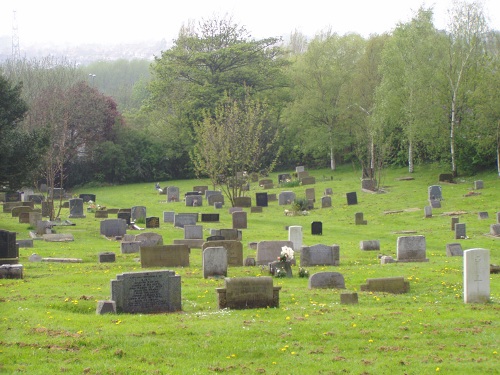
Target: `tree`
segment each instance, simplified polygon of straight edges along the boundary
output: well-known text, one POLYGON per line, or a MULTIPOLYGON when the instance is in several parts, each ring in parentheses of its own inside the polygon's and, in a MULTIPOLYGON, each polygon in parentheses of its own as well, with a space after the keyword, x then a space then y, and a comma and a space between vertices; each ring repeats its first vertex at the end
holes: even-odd
POLYGON ((249 173, 258 171, 263 167, 272 170, 275 162, 264 166, 262 163, 266 154, 270 151, 277 157, 280 150, 274 146, 276 139, 275 134, 267 134, 270 128, 268 124, 270 119, 266 104, 252 98, 248 95, 242 100, 233 99, 227 96, 216 108, 215 117, 206 111, 203 121, 198 124, 195 129, 197 142, 192 153, 192 160, 198 175, 208 175, 214 186, 219 184, 226 195, 234 206, 234 198, 241 196, 243 192, 244 176, 249 173))

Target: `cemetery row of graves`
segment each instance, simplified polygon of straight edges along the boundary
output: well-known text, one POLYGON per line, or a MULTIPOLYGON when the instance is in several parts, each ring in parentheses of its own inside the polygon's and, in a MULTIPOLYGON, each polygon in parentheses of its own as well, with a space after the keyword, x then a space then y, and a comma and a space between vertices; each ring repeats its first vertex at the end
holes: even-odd
MULTIPOLYGON (((298 168, 295 172, 250 181, 245 196, 236 198, 234 207, 229 206, 223 194, 202 181, 191 187, 186 180, 154 186, 143 184, 130 187, 101 187, 79 192, 24 190, 0 195, 3 205, 0 221, 1 302, 10 301, 11 288, 27 298, 28 290, 18 287, 23 280, 35 286, 38 278, 49 273, 55 284, 62 277, 68 284, 64 301, 77 301, 65 314, 82 313, 86 322, 113 316, 116 323, 126 316, 165 316, 175 320, 179 315, 211 311, 267 311, 272 307, 289 319, 290 310, 304 317, 300 310, 310 308, 315 314, 324 307, 335 316, 333 312, 380 308, 372 305, 381 299, 386 301, 385 310, 400 309, 400 305, 417 301, 432 306, 431 316, 438 309, 437 300, 461 314, 471 314, 475 306, 481 306, 479 321, 487 320, 498 311, 498 245, 500 230, 498 183, 495 179, 472 179, 453 182, 434 180, 425 174, 408 177, 397 174, 378 190, 374 183, 346 174, 340 178, 298 168), (47 194, 56 194, 63 207, 61 218, 50 222, 48 212, 53 209, 46 199, 47 194), (303 196, 307 202, 307 210, 295 210, 292 203, 303 196), (286 186, 290 180, 298 180, 298 184, 286 186), (74 297, 75 293, 93 298, 74 297), (203 304, 194 302, 203 298, 203 304)), ((492 354, 497 348, 491 338, 484 341, 484 350, 492 354)), ((495 320, 481 335, 487 337, 499 327, 495 320)), ((493 354, 486 366, 498 362, 493 354)), ((61 304, 59 295, 54 303, 61 304)))

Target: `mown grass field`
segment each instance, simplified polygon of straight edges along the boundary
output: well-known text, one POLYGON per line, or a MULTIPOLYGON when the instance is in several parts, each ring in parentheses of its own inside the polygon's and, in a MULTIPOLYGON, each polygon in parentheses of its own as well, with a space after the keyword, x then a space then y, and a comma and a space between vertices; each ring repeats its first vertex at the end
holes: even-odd
MULTIPOLYGON (((361 192, 360 173, 345 165, 335 172, 327 170, 309 170, 316 179, 316 185, 270 189, 269 194, 291 189, 300 197, 305 197, 305 188, 314 187, 316 191, 316 208, 306 216, 284 216, 284 207, 272 201, 263 213, 248 213, 248 229, 243 229, 244 257, 256 255, 247 245, 252 241, 289 239, 285 226, 302 225, 304 234, 303 245, 340 244, 340 267, 307 267, 309 272, 334 271, 344 274, 347 291, 358 292, 359 305, 340 305, 340 290, 308 290, 307 279, 298 277, 298 267, 293 267, 294 277, 290 279, 274 279, 274 284, 282 286, 278 309, 218 310, 216 288, 223 285, 223 279, 203 279, 200 249, 191 249, 189 268, 173 268, 182 279, 182 312, 166 314, 134 314, 96 315, 96 301, 111 298, 110 282, 117 274, 142 270, 136 254, 120 254, 120 243, 99 236, 99 220, 89 213, 85 219, 73 219, 75 227, 55 227, 59 233, 72 233, 76 241, 64 243, 35 241, 34 248, 20 248, 20 255, 24 270, 24 280, 0 280, 0 373, 48 374, 52 373, 89 374, 394 374, 500 374, 500 274, 490 274, 491 302, 486 304, 464 304, 462 290, 462 257, 446 257, 445 244, 459 241, 464 249, 481 248, 490 249, 491 263, 500 264, 500 239, 487 236, 500 208, 500 181, 493 172, 458 178, 455 184, 441 183, 444 198, 441 209, 433 209, 433 218, 424 218, 428 186, 438 184, 439 167, 426 166, 418 167, 411 181, 397 180, 408 175, 406 169, 388 169, 382 175, 383 195, 361 192), (377 254, 396 256, 396 241, 400 231, 413 231, 426 237, 428 262, 379 265, 377 254), (360 287, 369 277, 404 276, 410 283, 410 292, 402 295, 360 292, 360 287), (449 212, 459 212, 461 223, 466 223, 468 239, 454 240, 449 212), (27 258, 33 253, 46 257, 71 257, 83 259, 83 263, 31 263, 27 258), (318 202, 325 188, 333 188, 332 208, 321 209, 318 202), (381 252, 361 251, 358 244, 363 240, 380 240, 381 252), (116 263, 98 263, 98 252, 116 252, 116 263), (310 229, 312 221, 323 221, 323 236, 313 236, 310 229), (357 191, 359 205, 347 206, 345 193, 357 191), (478 195, 466 197, 477 179, 484 180, 484 189, 477 191, 478 195), (354 225, 355 212, 363 212, 367 225, 354 225), (489 219, 478 218, 479 211, 488 211, 489 219)), ((163 211, 216 213, 214 207, 185 207, 183 202, 164 204, 165 196, 157 193, 152 183, 110 187, 85 187, 71 193, 96 193, 98 204, 111 208, 123 208, 139 205, 147 206, 147 215, 160 217, 160 228, 146 230, 161 233, 166 244, 183 237, 183 231, 163 222, 163 211)), ((0 228, 17 232, 17 239, 29 238, 28 227, 6 213, 0 213, 0 228)), ((260 267, 229 267, 228 277, 269 275, 260 267)), ((205 238, 210 228, 231 228, 231 219, 226 202, 219 223, 204 223, 205 238)), ((159 182, 161 186, 178 185, 182 194, 197 185, 211 185, 205 180, 159 182)), ((255 203, 255 192, 264 191, 253 182, 249 195, 255 203)), ((61 218, 66 219, 70 212, 63 208, 61 218)), ((277 182, 277 172, 269 177, 277 182)))

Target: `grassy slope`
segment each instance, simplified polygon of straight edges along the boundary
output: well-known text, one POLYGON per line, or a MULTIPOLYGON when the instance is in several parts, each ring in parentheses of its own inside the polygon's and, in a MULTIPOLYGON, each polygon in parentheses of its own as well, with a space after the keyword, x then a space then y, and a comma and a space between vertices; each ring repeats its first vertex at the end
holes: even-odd
MULTIPOLYGON (((384 175, 385 194, 369 194, 360 191, 359 173, 344 167, 334 173, 328 170, 309 171, 315 178, 317 203, 326 187, 333 188, 332 208, 312 210, 308 216, 288 217, 283 215, 284 207, 273 201, 262 213, 248 214, 248 229, 243 230, 244 257, 256 254, 246 244, 253 241, 287 239, 286 225, 303 225, 304 245, 340 244, 341 263, 340 267, 307 267, 311 273, 327 270, 344 274, 347 291, 358 291, 359 305, 339 305, 341 290, 308 290, 306 279, 297 278, 297 267, 293 279, 274 279, 274 284, 282 286, 279 309, 265 309, 230 311, 218 310, 215 288, 223 284, 223 280, 203 279, 200 249, 192 249, 189 268, 175 268, 182 279, 182 313, 143 315, 95 315, 96 300, 110 299, 110 280, 120 273, 141 270, 136 254, 121 254, 119 243, 99 237, 99 220, 89 213, 86 219, 74 219, 77 227, 57 227, 58 231, 72 233, 76 241, 68 243, 36 242, 34 249, 20 248, 25 280, 0 280, 0 373, 46 374, 52 372, 104 374, 206 374, 215 372, 285 374, 358 374, 499 373, 499 275, 491 275, 491 303, 483 305, 464 305, 462 294, 462 257, 446 257, 445 244, 459 241, 464 249, 480 247, 490 249, 491 263, 500 264, 499 240, 486 236, 500 209, 500 182, 493 173, 462 179, 456 184, 442 184, 444 200, 441 209, 434 209, 432 218, 424 219, 423 208, 427 204, 427 186, 437 184, 438 169, 426 166, 417 170, 412 181, 397 181, 408 173, 403 169, 387 170, 384 175), (397 231, 410 230, 426 236, 428 263, 378 264, 376 252, 364 252, 359 249, 360 240, 380 239, 381 253, 396 256, 397 231), (403 295, 359 292, 359 287, 369 277, 403 276, 412 283, 410 292, 403 295), (451 218, 443 212, 466 211, 459 218, 467 224, 468 240, 455 240, 450 228, 451 218), (27 258, 33 251, 44 257, 76 257, 85 260, 80 264, 30 263, 27 258), (98 264, 97 253, 110 250, 118 254, 116 263, 98 264), (472 188, 474 179, 483 179, 485 187, 476 197, 464 197, 472 188), (323 236, 311 236, 311 221, 323 221, 323 236), (359 205, 347 207, 345 192, 357 191, 359 205), (354 213, 362 211, 369 225, 354 226, 354 213), (489 211, 489 220, 478 220, 478 211, 489 211), (418 210, 389 214, 384 211, 412 209, 418 210)), ((73 193, 95 193, 99 204, 115 208, 145 205, 149 216, 163 216, 162 211, 189 212, 216 212, 212 207, 184 207, 182 203, 162 203, 152 183, 112 187, 82 189, 73 193)), ((18 232, 17 239, 28 238, 28 228, 7 214, 0 213, 0 228, 18 232)), ((183 237, 183 231, 161 222, 160 228, 152 231, 162 234, 165 244, 183 237)), ((235 267, 228 270, 229 277, 267 275, 260 267, 235 267)), ((207 236, 209 228, 231 228, 231 219, 226 206, 221 211, 221 223, 203 224, 207 236)), ((181 194, 209 181, 168 181, 160 184, 180 186, 181 194)), ((289 188, 304 198, 306 187, 289 188)), ((255 202, 255 191, 263 191, 253 184, 249 194, 255 202)), ((277 188, 267 192, 278 193, 282 190, 277 188)), ((63 219, 70 214, 63 209, 63 219)))

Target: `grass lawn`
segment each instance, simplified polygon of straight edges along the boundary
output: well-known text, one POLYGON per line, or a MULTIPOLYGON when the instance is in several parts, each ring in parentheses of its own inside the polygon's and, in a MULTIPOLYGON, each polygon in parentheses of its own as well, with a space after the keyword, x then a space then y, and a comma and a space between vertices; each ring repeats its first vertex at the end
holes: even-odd
MULTIPOLYGON (((56 227, 57 233, 72 233, 75 241, 56 243, 36 240, 33 248, 20 248, 20 263, 24 265, 24 280, 0 279, 0 373, 48 374, 52 373, 87 374, 424 374, 500 374, 500 274, 490 274, 491 302, 484 304, 464 304, 463 299, 463 257, 446 257, 446 243, 459 242, 463 249, 482 248, 490 250, 491 263, 500 264, 500 239, 488 236, 490 225, 496 223, 496 213, 500 211, 500 181, 494 171, 457 179, 455 184, 441 183, 443 196, 442 207, 433 209, 432 218, 424 218, 428 186, 436 184, 440 169, 435 166, 418 166, 412 180, 399 180, 409 175, 405 169, 387 169, 382 180, 384 193, 374 194, 361 191, 360 172, 344 165, 338 170, 309 170, 316 179, 316 185, 269 189, 268 194, 290 189, 305 199, 305 188, 315 187, 316 207, 306 216, 284 216, 284 207, 273 201, 260 213, 248 213, 248 229, 243 229, 244 258, 256 255, 247 243, 265 240, 288 240, 287 225, 303 226, 303 245, 338 244, 340 248, 340 266, 307 267, 310 274, 322 271, 340 272, 345 277, 346 291, 358 292, 359 304, 340 305, 341 289, 308 289, 308 279, 298 277, 298 266, 293 268, 294 278, 272 280, 281 288, 279 309, 219 310, 215 288, 223 286, 223 279, 203 279, 201 249, 191 249, 190 268, 172 268, 182 278, 182 311, 177 313, 96 315, 96 301, 111 299, 110 280, 124 272, 142 271, 137 254, 121 254, 119 243, 99 236, 99 219, 89 212, 86 218, 72 219, 76 226, 56 227), (377 254, 396 256, 396 241, 404 230, 426 237, 428 262, 379 264, 377 254), (402 276, 411 283, 409 293, 397 295, 359 291, 367 278, 402 276), (453 211, 466 226, 468 239, 455 240, 450 224, 453 211), (32 252, 44 257, 82 258, 82 263, 28 262, 32 252), (333 189, 332 208, 320 209, 320 199, 326 187, 333 189), (360 251, 361 240, 380 240, 381 251, 360 251), (98 263, 98 252, 116 252, 116 263, 98 263), (323 235, 311 235, 312 221, 323 222, 323 235), (484 180, 484 189, 469 197, 474 180, 484 180), (345 194, 356 191, 359 204, 348 206, 345 194), (363 212, 367 225, 355 225, 355 212, 363 212), (488 212, 490 218, 481 220, 477 214, 482 211, 488 212)), ((183 202, 165 203, 165 195, 158 195, 153 183, 106 187, 85 187, 71 193, 96 193, 96 203, 109 208, 129 208, 136 205, 147 206, 147 216, 160 216, 160 228, 145 230, 162 234, 165 245, 183 237, 183 230, 162 222, 163 211, 220 213, 220 223, 203 223, 204 237, 209 236, 209 228, 232 228, 227 202, 221 211, 207 206, 185 207, 183 202)), ((0 229, 17 232, 17 239, 29 239, 29 228, 7 213, 0 213, 0 229)), ((229 267, 227 277, 266 276, 268 270, 257 267, 229 267)), ((210 185, 209 180, 161 181, 160 186, 179 186, 182 195, 197 185, 210 185)), ((255 193, 265 191, 254 182, 248 195, 255 204, 255 193)), ((69 211, 63 208, 61 218, 68 219, 69 211)), ((277 172, 269 177, 277 182, 277 172)))

